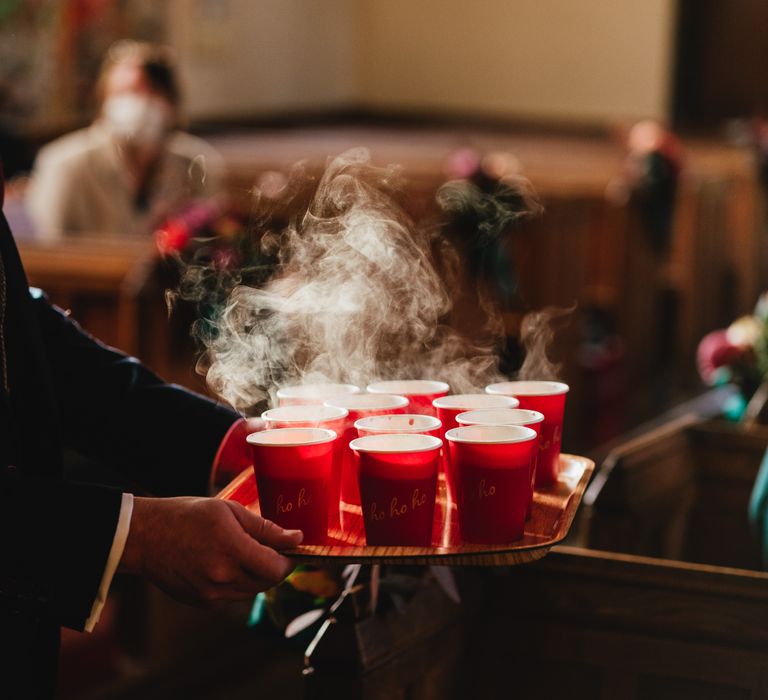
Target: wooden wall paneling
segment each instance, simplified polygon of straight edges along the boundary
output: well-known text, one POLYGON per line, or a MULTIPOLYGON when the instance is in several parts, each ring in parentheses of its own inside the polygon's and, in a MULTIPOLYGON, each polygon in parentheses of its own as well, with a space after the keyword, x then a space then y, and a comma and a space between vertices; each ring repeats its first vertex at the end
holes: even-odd
POLYGON ((768 26, 768 6, 761 0, 740 0, 734 3, 723 3, 716 0, 679 0, 678 51, 673 106, 676 120, 679 126, 698 128, 717 128, 725 119, 750 116, 764 110, 768 100, 767 74, 768 48, 764 39, 768 26))
POLYGON ((688 291, 694 287, 695 272, 694 262, 698 220, 697 215, 698 206, 694 194, 697 187, 694 176, 684 170, 679 182, 677 199, 674 216, 673 233, 667 258, 664 264, 663 274, 667 287, 672 290, 677 300, 678 310, 677 325, 673 338, 668 339, 675 355, 674 362, 677 370, 684 377, 690 375, 686 365, 692 361, 683 349, 689 346, 688 339, 695 334, 691 312, 692 301, 688 291))
POLYGON ((694 285, 687 293, 687 312, 692 316, 694 333, 683 347, 684 355, 693 359, 700 338, 708 332, 728 324, 732 319, 733 307, 726 288, 729 258, 729 235, 727 223, 727 213, 731 192, 728 180, 705 180, 696 194, 698 203, 697 221, 697 235, 691 264, 694 270, 694 285))
POLYGON ((613 204, 601 197, 592 201, 593 213, 593 224, 589 241, 590 263, 586 276, 587 294, 590 303, 616 315, 619 309, 621 291, 626 279, 626 255, 627 209, 613 204))
POLYGON ((674 236, 670 259, 667 268, 667 277, 676 293, 678 304, 675 365, 679 376, 689 378, 688 384, 699 382, 695 375, 695 352, 700 339, 708 332, 722 326, 727 315, 723 308, 731 305, 726 298, 726 286, 728 258, 726 230, 727 185, 720 180, 689 175, 681 180, 679 200, 675 218, 674 236))
POLYGON ((731 281, 735 288, 734 303, 737 313, 742 314, 751 312, 760 293, 765 290, 768 280, 766 273, 768 266, 768 249, 764 233, 765 221, 762 213, 760 184, 751 171, 756 166, 750 163, 745 166, 745 171, 734 173, 731 178, 726 219, 726 234, 725 249, 730 263, 729 270, 731 281))
POLYGON ((750 312, 765 284, 767 260, 761 197, 752 158, 748 152, 699 146, 691 158, 691 164, 681 179, 670 258, 666 266, 666 276, 679 298, 679 316, 676 341, 678 374, 689 377, 689 383, 696 383, 693 360, 698 342, 707 332, 727 325, 739 315, 750 312))

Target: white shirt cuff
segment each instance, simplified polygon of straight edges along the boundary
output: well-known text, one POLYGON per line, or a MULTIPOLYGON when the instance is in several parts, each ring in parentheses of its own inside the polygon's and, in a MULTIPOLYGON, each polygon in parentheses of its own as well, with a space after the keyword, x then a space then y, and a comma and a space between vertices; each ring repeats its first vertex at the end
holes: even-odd
POLYGON ((122 556, 129 532, 133 506, 133 494, 123 492, 120 511, 112 545, 97 593, 88 618, 84 627, 84 632, 91 632, 99 620, 113 578, 122 556))

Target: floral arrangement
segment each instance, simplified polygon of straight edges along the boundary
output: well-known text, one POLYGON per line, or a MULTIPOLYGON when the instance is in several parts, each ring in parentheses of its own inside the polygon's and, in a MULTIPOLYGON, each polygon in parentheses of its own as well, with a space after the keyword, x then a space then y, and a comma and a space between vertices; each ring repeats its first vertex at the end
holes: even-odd
POLYGON ((768 381, 768 293, 763 293, 758 301, 753 313, 739 318, 727 328, 714 331, 708 334, 700 341, 697 352, 697 367, 702 380, 712 387, 728 383, 736 385, 741 394, 726 407, 726 416, 735 420, 741 420, 747 411, 747 406, 761 386, 768 381))
MULTIPOLYGON (((247 216, 234 204, 223 198, 193 202, 185 209, 166 219, 155 231, 155 242, 162 257, 174 257, 187 266, 206 267, 214 274, 230 273, 247 274, 261 269, 267 260, 262 251, 261 236, 256 233, 247 216)), ((258 279, 248 280, 257 283, 258 279)))
POLYGON ((173 304, 182 301, 193 305, 197 319, 194 334, 197 338, 216 332, 215 318, 234 287, 241 283, 259 288, 271 277, 277 266, 277 246, 270 244, 274 242, 273 227, 278 221, 254 220, 254 215, 246 213, 226 197, 193 202, 161 223, 154 235, 156 245, 167 272, 164 278, 168 301, 173 304))

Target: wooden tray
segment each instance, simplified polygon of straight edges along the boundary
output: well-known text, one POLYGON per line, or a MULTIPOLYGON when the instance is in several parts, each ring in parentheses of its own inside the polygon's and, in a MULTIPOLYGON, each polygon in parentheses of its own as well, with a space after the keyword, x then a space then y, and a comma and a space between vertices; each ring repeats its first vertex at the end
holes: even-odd
MULTIPOLYGON (((343 505, 341 530, 331 530, 329 543, 324 545, 302 545, 285 553, 302 562, 334 564, 363 563, 462 565, 512 565, 528 563, 544 557, 553 546, 566 538, 595 464, 586 458, 563 454, 561 458, 561 471, 557 485, 535 492, 531 518, 526 524, 525 537, 513 543, 501 545, 482 545, 461 543, 455 505, 446 498, 444 483, 439 484, 432 547, 384 546, 366 546, 360 507, 343 505)), ((218 494, 219 498, 236 501, 258 513, 256 486, 252 470, 248 469, 237 477, 218 494)))

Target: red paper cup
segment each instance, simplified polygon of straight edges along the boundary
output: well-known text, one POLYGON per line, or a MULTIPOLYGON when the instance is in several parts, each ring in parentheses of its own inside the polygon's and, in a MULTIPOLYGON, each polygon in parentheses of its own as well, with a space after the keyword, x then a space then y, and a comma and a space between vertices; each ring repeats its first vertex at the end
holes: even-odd
POLYGON ((563 419, 566 399, 569 388, 567 384, 551 381, 512 381, 489 385, 485 391, 490 395, 498 395, 513 396, 519 400, 521 408, 538 411, 544 415, 544 421, 541 426, 539 448, 539 454, 536 471, 536 487, 550 486, 556 482, 559 474, 559 459, 561 448, 563 419))
POLYGON ((443 442, 434 436, 414 434, 382 434, 357 438, 350 443, 350 447, 357 460, 364 526, 367 545, 398 545, 431 546, 440 451, 443 442))
POLYGON ((426 434, 440 437, 441 422, 436 417, 422 414, 388 414, 384 415, 371 416, 357 420, 354 425, 359 437, 377 434, 426 434))
POLYGON ((393 380, 373 383, 367 387, 368 393, 401 395, 409 399, 409 409, 412 413, 436 416, 436 410, 433 406, 433 401, 438 398, 447 395, 450 390, 449 385, 444 382, 428 380, 393 380))
MULTIPOLYGON (((348 414, 346 409, 317 405, 302 405, 296 404, 283 406, 265 411, 261 416, 267 429, 290 428, 322 428, 334 431, 339 438, 343 435, 345 427, 345 420, 348 414)), ((339 507, 342 461, 343 457, 343 448, 342 439, 334 441, 333 465, 329 487, 328 517, 329 527, 340 527, 339 507)))
POLYGON ((332 474, 334 441, 338 440, 334 431, 316 428, 283 428, 256 432, 246 437, 253 451, 255 473, 262 515, 284 528, 301 530, 304 534, 303 543, 308 544, 322 544, 327 541, 328 519, 328 492, 332 474))
POLYGON ((457 480, 459 496, 458 508, 459 526, 463 540, 470 543, 487 544, 501 544, 513 542, 523 537, 530 484, 530 465, 536 442, 536 432, 530 428, 519 426, 490 426, 475 425, 451 429, 446 434, 451 460, 457 480))
POLYGON ((296 405, 322 405, 328 400, 337 396, 360 393, 360 388, 351 384, 325 383, 317 383, 288 386, 280 388, 276 393, 279 406, 296 405))
POLYGON ((344 431, 341 437, 343 454, 342 461, 341 492, 341 500, 347 504, 360 505, 360 495, 353 454, 348 450, 349 443, 357 437, 357 431, 354 425, 357 420, 370 416, 394 413, 404 413, 409 403, 407 398, 400 396, 377 394, 358 394, 352 395, 338 396, 328 401, 325 405, 348 410, 344 431))
MULTIPOLYGON (((544 418, 543 414, 537 411, 516 408, 518 409, 490 409, 471 411, 459 414, 455 419, 460 426, 471 425, 517 425, 529 427, 537 433, 536 443, 538 444, 540 431, 544 418)), ((534 449, 532 458, 530 472, 530 489, 526 512, 526 519, 530 519, 532 512, 532 506, 538 455, 538 449, 534 449)))
MULTIPOLYGON (((445 433, 449 430, 458 426, 456 416, 461 413, 472 410, 481 409, 516 408, 518 404, 517 400, 507 396, 491 396, 487 394, 459 394, 442 397, 433 401, 433 405, 437 411, 437 416, 442 421, 441 436, 445 441, 445 433)), ((457 503, 456 485, 450 461, 450 452, 445 448, 443 463, 449 497, 457 503)))

